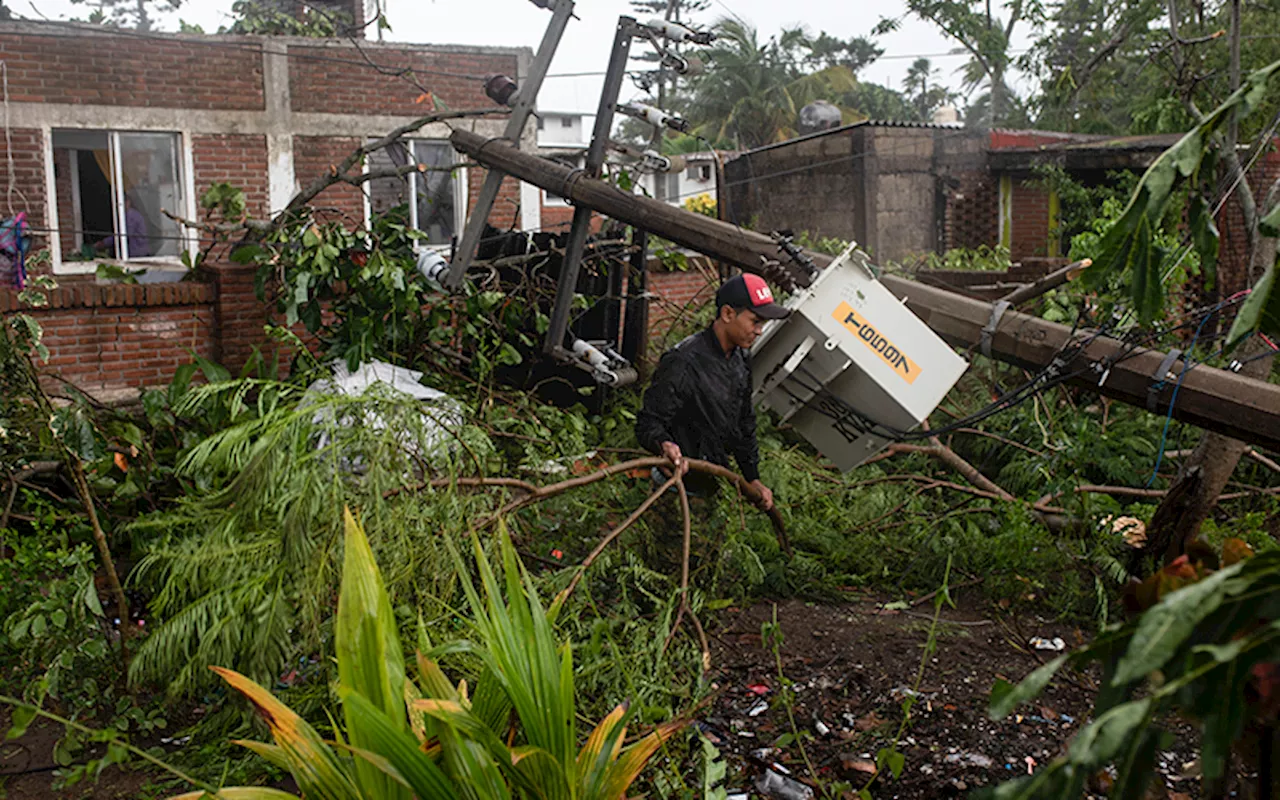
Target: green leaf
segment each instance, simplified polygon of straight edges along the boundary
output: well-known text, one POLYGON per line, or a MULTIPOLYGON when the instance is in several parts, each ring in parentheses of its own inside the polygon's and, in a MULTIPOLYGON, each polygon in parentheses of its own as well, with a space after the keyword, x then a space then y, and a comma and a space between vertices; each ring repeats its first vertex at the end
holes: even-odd
POLYGON ((1259 231, 1262 236, 1271 237, 1280 237, 1280 202, 1263 217, 1259 221, 1259 231))
MULTIPOLYGON (((369 745, 366 750, 386 759, 421 800, 458 797, 461 793, 460 788, 454 785, 440 768, 421 749, 416 739, 405 730, 401 720, 402 714, 393 721, 380 709, 359 693, 345 687, 339 690, 347 718, 358 717, 362 719, 362 735, 369 745)), ((396 792, 391 795, 368 793, 368 797, 401 797, 408 796, 403 787, 374 763, 361 759, 357 765, 357 774, 365 774, 361 767, 368 767, 396 786, 396 792)))
POLYGON ((237 264, 246 265, 257 261, 267 254, 267 249, 257 244, 247 244, 236 248, 232 251, 229 257, 232 262, 237 264))
POLYGON ((1137 733, 1136 729, 1143 725, 1152 709, 1152 697, 1117 705, 1085 727, 1071 744, 1068 755, 1071 763, 1087 768, 1091 768, 1111 762, 1125 745, 1137 733))
POLYGON ((1121 658, 1111 681, 1113 686, 1127 685, 1160 668, 1179 649, 1198 623, 1219 607, 1225 595, 1225 583, 1240 572, 1241 563, 1217 572, 1196 583, 1167 595, 1156 605, 1142 615, 1127 649, 1121 658))
POLYGON ((1276 274, 1280 267, 1280 258, 1277 263, 1269 268, 1259 280, 1240 308, 1229 332, 1227 346, 1234 346, 1256 330, 1271 333, 1280 331, 1280 292, 1275 292, 1276 274))
POLYGON ((10 720, 10 727, 5 736, 5 740, 11 740, 19 738, 24 735, 28 727, 36 716, 36 707, 23 705, 14 707, 10 720))
POLYGON ((1163 746, 1168 746, 1162 741, 1167 735, 1152 726, 1148 726, 1132 737, 1122 757, 1117 761, 1117 777, 1110 796, 1116 798, 1144 798, 1151 783, 1158 751, 1163 746))
MULTIPOLYGON (((340 684, 356 692, 381 711, 395 730, 404 731, 406 726, 404 695, 405 674, 402 650, 394 614, 366 536, 349 509, 344 509, 344 558, 342 582, 335 625, 335 639, 340 684)), ((367 761, 357 761, 356 769, 361 785, 380 798, 409 797, 403 787, 367 761)), ((379 752, 365 726, 366 715, 353 713, 353 705, 343 704, 348 734, 352 746, 379 752)))
POLYGON ((992 691, 989 718, 994 721, 1002 719, 1020 704, 1038 695, 1062 666, 1067 662, 1068 655, 1064 654, 1043 665, 1032 672, 1016 686, 1005 689, 999 685, 1003 682, 998 680, 992 691))
POLYGON ((509 366, 514 366, 520 364, 523 360, 521 354, 509 343, 504 341, 496 357, 497 362, 509 366))
POLYGON ((905 755, 893 748, 882 748, 877 753, 876 763, 882 769, 888 768, 896 779, 900 777, 905 766, 905 755))
POLYGON ((1193 244, 1200 259, 1200 264, 1204 273, 1206 290, 1212 290, 1216 281, 1216 267, 1219 253, 1220 235, 1207 202, 1202 196, 1197 195, 1192 201, 1189 211, 1189 226, 1191 231, 1193 244))

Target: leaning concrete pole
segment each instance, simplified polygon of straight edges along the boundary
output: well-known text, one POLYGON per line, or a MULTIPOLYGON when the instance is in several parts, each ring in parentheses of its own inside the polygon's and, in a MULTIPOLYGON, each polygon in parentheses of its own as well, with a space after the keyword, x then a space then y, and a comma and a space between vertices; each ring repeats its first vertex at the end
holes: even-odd
MULTIPOLYGON (((450 137, 455 148, 479 162, 570 199, 575 203, 759 275, 779 260, 798 286, 806 286, 812 281, 805 270, 781 257, 773 238, 621 190, 605 182, 589 179, 578 171, 518 150, 510 143, 459 130, 450 137)), ((1222 370, 1199 366, 1183 374, 1172 416, 1182 421, 1269 449, 1280 450, 1280 386, 1222 370)), ((1154 385, 1157 407, 1167 409, 1175 381, 1164 380, 1168 374, 1181 375, 1183 362, 1154 349, 1129 352, 1127 344, 1100 335, 1090 341, 1076 363, 1105 364, 1111 358, 1126 355, 1105 374, 1086 373, 1070 382, 1127 403, 1145 407, 1154 385)), ((962 347, 980 343, 993 317, 993 305, 899 277, 883 276, 880 281, 946 341, 962 347)), ((1000 315, 989 340, 992 357, 1034 370, 1046 366, 1072 340, 1071 328, 1010 310, 1000 315)), ((809 253, 815 263, 823 267, 832 260, 827 255, 809 253)))

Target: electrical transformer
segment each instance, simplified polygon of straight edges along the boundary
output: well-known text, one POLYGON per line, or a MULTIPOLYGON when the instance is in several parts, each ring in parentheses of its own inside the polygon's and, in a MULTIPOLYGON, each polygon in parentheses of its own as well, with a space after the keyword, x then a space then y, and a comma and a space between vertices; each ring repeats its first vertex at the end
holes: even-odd
POLYGON ((897 433, 912 430, 925 420, 964 373, 969 364, 877 280, 864 254, 852 245, 811 284, 784 303, 792 312, 788 318, 770 324, 752 347, 753 403, 773 410, 842 470, 850 470, 886 447, 897 433))

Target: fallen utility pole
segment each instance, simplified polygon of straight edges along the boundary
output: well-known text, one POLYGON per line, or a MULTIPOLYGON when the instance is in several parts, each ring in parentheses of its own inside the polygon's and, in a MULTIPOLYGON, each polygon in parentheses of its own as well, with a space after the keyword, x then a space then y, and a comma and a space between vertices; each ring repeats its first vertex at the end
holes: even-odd
MULTIPOLYGON (((494 167, 621 221, 756 274, 778 271, 779 247, 772 237, 623 191, 602 181, 586 179, 581 172, 518 150, 509 143, 458 130, 451 136, 454 148, 487 166, 494 167)), ((1182 373, 1184 362, 1159 351, 1140 349, 1129 354, 1103 374, 1087 373, 1070 382, 1124 402, 1167 413, 1175 385, 1179 394, 1171 413, 1175 419, 1271 450, 1280 450, 1280 386, 1201 365, 1182 373)), ((1042 369, 1072 340, 1071 328, 1009 309, 995 316, 993 305, 900 277, 883 276, 881 282, 944 339, 956 346, 970 346, 988 339, 991 357, 1026 368, 1042 369)), ((1086 346, 1071 369, 1086 363, 1103 364, 1128 352, 1127 344, 1099 335, 1086 346)), ((780 266, 802 287, 813 280, 802 266, 784 260, 780 266)), ((831 257, 812 252, 808 254, 820 268, 831 262, 831 257)))
MULTIPOLYGON (((512 109, 504 133, 506 139, 518 141, 535 106, 538 93, 568 22, 574 15, 574 0, 557 0, 552 11, 552 17, 527 76, 522 77, 523 82, 512 99, 512 109)), ((461 284, 467 268, 476 254, 484 228, 505 176, 500 171, 490 170, 486 176, 445 280, 445 286, 454 290, 461 284)), ((535 5, 544 8, 548 7, 548 2, 535 0, 535 5)))

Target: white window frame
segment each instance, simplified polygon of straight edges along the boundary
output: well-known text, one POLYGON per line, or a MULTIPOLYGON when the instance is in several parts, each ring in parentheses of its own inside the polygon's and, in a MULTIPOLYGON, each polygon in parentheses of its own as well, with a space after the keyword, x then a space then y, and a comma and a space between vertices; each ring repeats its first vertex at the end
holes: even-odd
MULTIPOLYGON (((419 138, 405 138, 405 142, 415 163, 422 163, 417 161, 416 144, 421 143, 431 143, 447 145, 452 151, 457 165, 453 170, 452 177, 454 196, 454 226, 455 236, 460 236, 465 227, 469 201, 468 169, 461 165, 459 154, 448 139, 423 137, 419 138)), ((414 201, 408 203, 410 228, 418 231, 417 182, 421 176, 420 172, 414 171, 407 174, 408 194, 414 201)), ((415 251, 434 250, 448 252, 452 246, 452 242, 426 242, 415 239, 414 246, 415 251)), ((363 200, 365 225, 368 229, 372 223, 372 208, 371 189, 367 182, 362 192, 363 200)), ((364 158, 363 171, 367 174, 369 170, 370 158, 364 158)))
MULTIPOLYGON (((567 208, 573 205, 569 200, 546 190, 542 188, 541 192, 542 206, 549 208, 567 208)), ((567 152, 552 158, 557 162, 575 169, 585 169, 586 155, 586 149, 573 156, 575 162, 571 165, 567 163, 570 156, 567 152)))
MULTIPOLYGON (((123 183, 121 174, 120 135, 137 133, 174 135, 177 141, 174 166, 184 193, 182 215, 189 219, 196 217, 193 160, 190 131, 120 129, 97 127, 44 126, 42 130, 45 155, 46 189, 46 218, 50 220, 49 246, 54 275, 94 274, 99 264, 108 263, 128 269, 147 268, 155 266, 181 266, 181 256, 153 256, 129 259, 127 234, 122 225, 125 213, 123 183), (64 261, 61 249, 61 231, 64 223, 59 219, 53 140, 55 131, 82 131, 106 134, 114 184, 117 188, 113 202, 113 233, 121 243, 124 259, 106 256, 85 261, 64 261)), ((69 222, 76 227, 75 240, 78 246, 83 243, 77 160, 71 160, 73 217, 69 222)), ((191 229, 181 225, 186 245, 182 248, 193 261, 198 253, 198 240, 191 229)))

